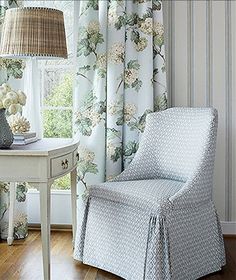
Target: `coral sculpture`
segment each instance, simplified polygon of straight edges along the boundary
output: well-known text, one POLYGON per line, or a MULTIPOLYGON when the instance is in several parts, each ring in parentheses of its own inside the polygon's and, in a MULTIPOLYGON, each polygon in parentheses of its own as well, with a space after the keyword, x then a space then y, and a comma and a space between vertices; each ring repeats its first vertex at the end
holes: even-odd
POLYGON ((15 134, 20 134, 28 132, 30 129, 30 122, 24 117, 19 114, 14 115, 10 116, 8 120, 9 122, 10 127, 14 135, 15 134))

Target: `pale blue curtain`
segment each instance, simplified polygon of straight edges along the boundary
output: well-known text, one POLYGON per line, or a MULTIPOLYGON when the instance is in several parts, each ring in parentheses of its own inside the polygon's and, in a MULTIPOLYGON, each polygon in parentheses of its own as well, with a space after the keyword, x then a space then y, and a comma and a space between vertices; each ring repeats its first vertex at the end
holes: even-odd
POLYGON ((117 175, 130 163, 138 148, 140 134, 144 131, 146 115, 150 112, 166 109, 167 105, 164 35, 162 1, 154 0, 136 0, 130 1, 120 0, 80 1, 76 22, 78 34, 77 51, 77 61, 78 65, 74 99, 75 109, 75 137, 80 140, 79 152, 80 156, 78 166, 80 185, 84 190, 88 185, 105 181, 110 179, 117 175))

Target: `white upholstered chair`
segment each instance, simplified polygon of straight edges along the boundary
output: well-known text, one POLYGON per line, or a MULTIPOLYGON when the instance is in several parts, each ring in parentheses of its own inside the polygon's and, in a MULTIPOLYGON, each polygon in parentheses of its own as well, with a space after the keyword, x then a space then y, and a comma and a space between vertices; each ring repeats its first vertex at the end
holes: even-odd
POLYGON ((126 279, 135 280, 184 279, 196 279, 207 274, 221 269, 225 262, 224 248, 221 230, 217 214, 212 199, 213 175, 217 127, 217 110, 210 108, 172 108, 162 112, 152 113, 147 116, 146 128, 141 140, 139 150, 129 167, 112 181, 90 187, 88 200, 84 211, 83 224, 78 227, 75 246, 74 257, 87 264, 109 271, 126 279))

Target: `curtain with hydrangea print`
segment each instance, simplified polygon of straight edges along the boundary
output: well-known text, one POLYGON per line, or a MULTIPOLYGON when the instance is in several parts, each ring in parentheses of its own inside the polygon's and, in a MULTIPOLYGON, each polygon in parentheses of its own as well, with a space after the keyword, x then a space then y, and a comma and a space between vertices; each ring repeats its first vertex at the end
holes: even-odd
POLYGON ((80 186, 84 188, 91 184, 103 182, 112 178, 120 173, 132 160, 138 148, 140 136, 144 130, 146 115, 151 112, 167 109, 165 61, 162 0, 88 0, 90 1, 80 1, 77 23, 78 27, 77 60, 78 65, 74 99, 75 111, 75 137, 80 140, 79 150, 80 154, 80 159, 78 163, 79 179, 80 186))
MULTIPOLYGON (((26 204, 26 199, 27 187, 25 183, 17 183, 16 198, 16 208, 14 220, 14 238, 16 239, 25 238, 28 233, 27 225, 26 204)), ((24 63, 20 60, 14 59, 8 59, 0 58, 0 84, 7 83, 14 86, 15 89, 19 87, 20 80, 23 76, 24 63)), ((7 238, 8 230, 8 219, 9 197, 9 182, 0 182, 0 238, 5 239, 7 238)), ((0 31, 2 26, 5 13, 5 11, 9 8, 20 6, 22 5, 22 1, 16 0, 6 0, 4 1, 0 0, 0 31)))

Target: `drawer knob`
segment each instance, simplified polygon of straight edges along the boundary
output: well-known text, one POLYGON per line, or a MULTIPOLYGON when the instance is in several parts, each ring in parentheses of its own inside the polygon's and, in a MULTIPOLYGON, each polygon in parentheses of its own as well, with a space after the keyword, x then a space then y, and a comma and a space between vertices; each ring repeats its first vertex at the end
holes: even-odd
POLYGON ((79 153, 77 151, 76 156, 78 162, 79 160, 79 153))
POLYGON ((63 169, 68 169, 68 163, 69 163, 67 159, 63 160, 62 159, 61 165, 63 169))

